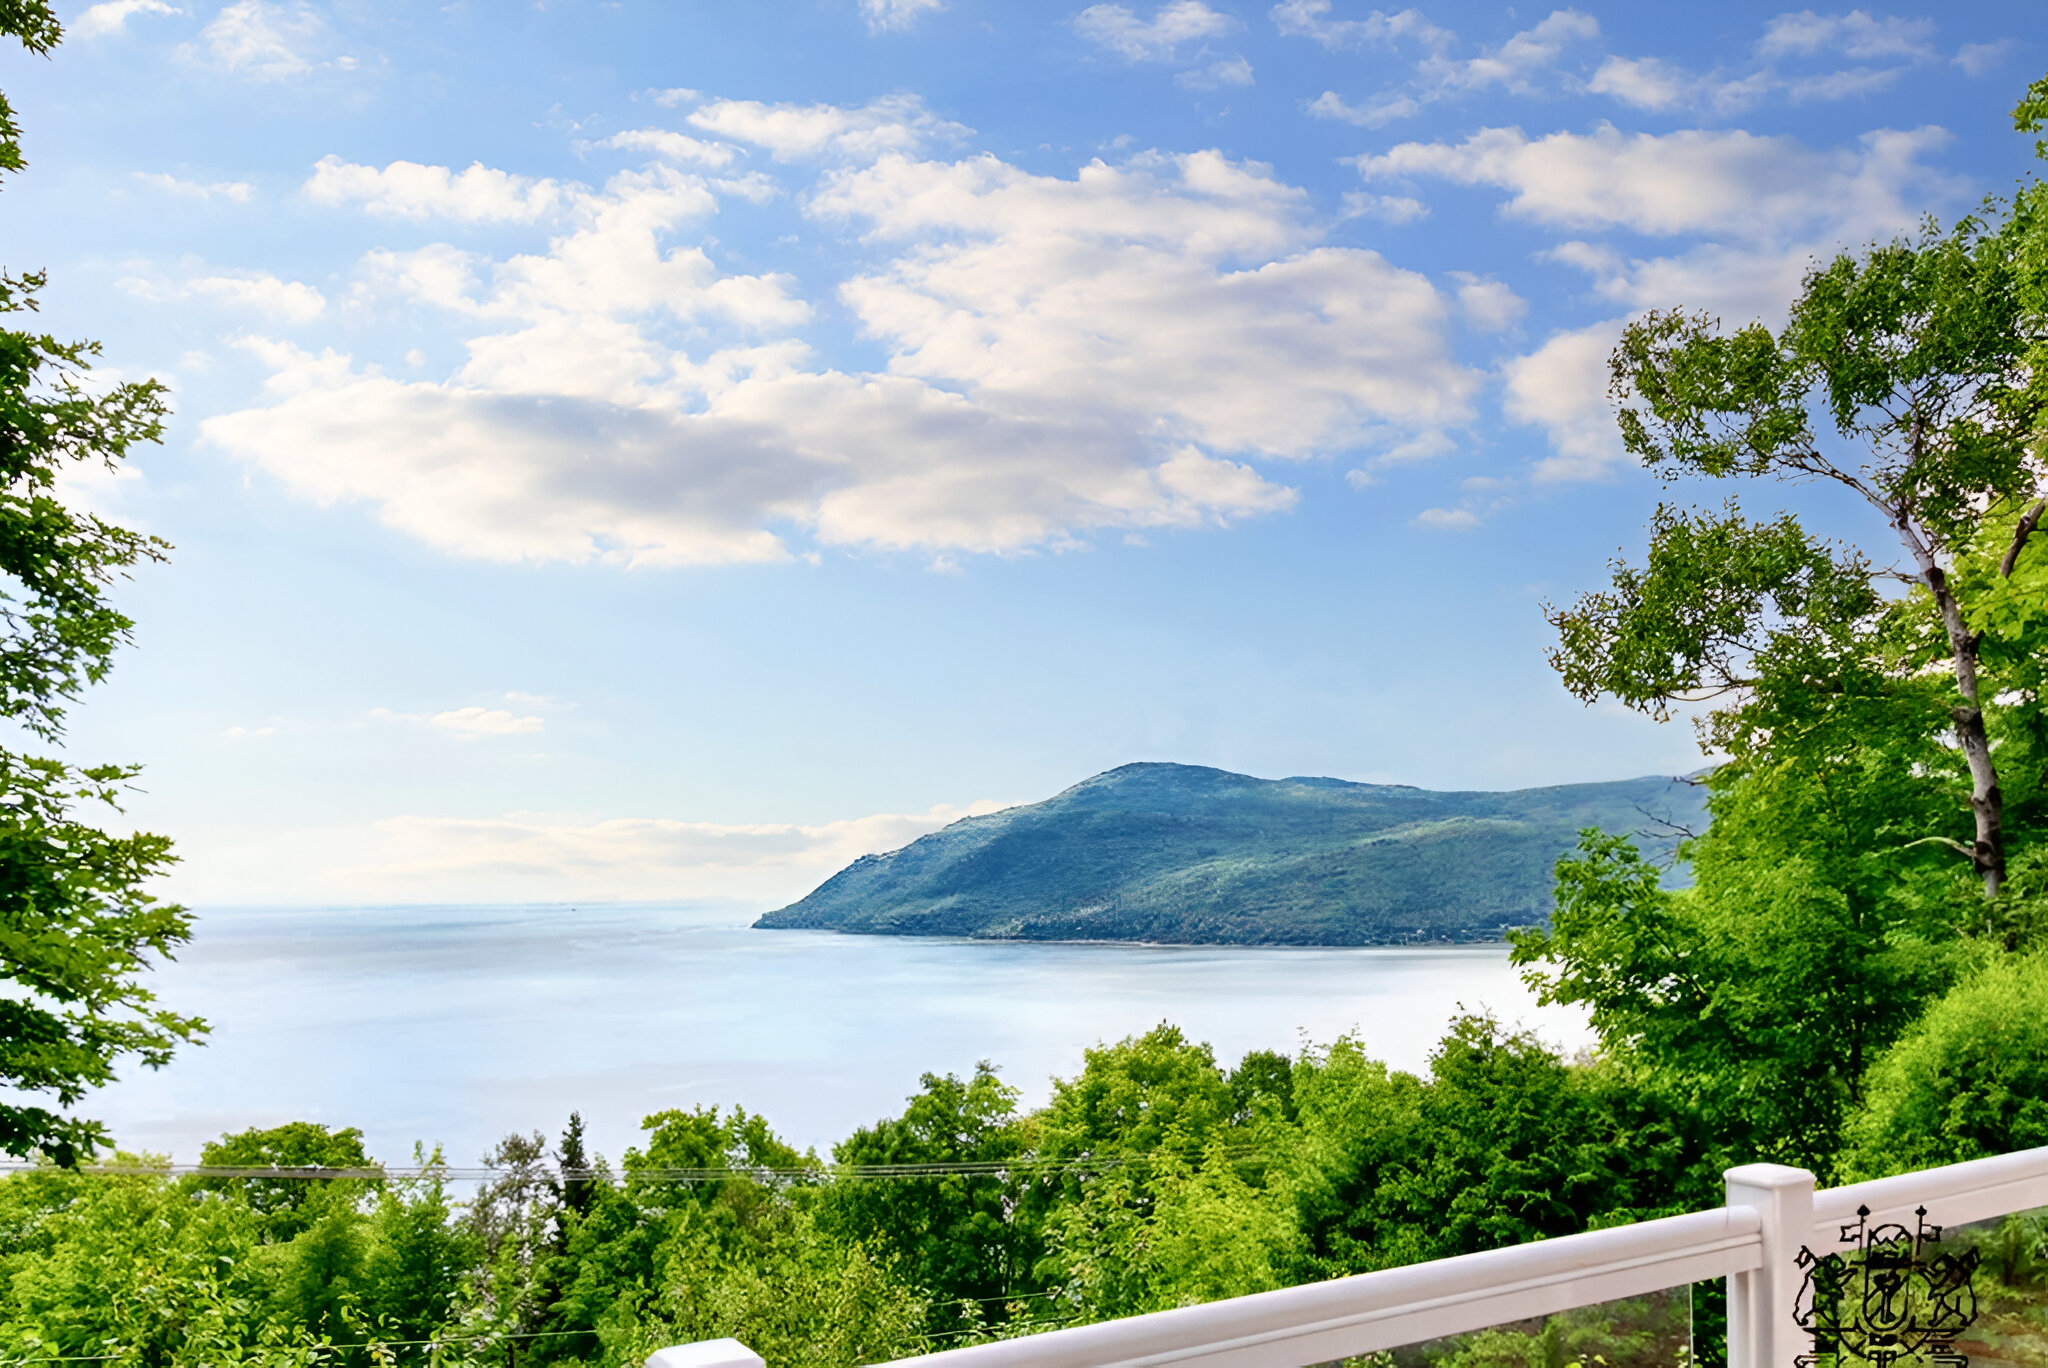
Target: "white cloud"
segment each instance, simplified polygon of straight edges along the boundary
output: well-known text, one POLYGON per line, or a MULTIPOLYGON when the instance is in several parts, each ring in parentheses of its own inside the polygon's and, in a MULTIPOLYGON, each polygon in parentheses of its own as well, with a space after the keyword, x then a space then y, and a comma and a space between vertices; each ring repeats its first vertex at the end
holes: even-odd
MULTIPOLYGON (((1846 99, 1871 94, 1895 84, 1912 65, 1935 59, 1932 20, 1875 19, 1861 10, 1824 16, 1811 11, 1782 14, 1769 21, 1755 48, 1755 59, 1738 75, 1719 70, 1702 74, 1661 58, 1609 56, 1585 86, 1590 93, 1607 95, 1636 108, 1658 110, 1693 108, 1726 114, 1742 110, 1773 94, 1795 103, 1846 99), (1893 64, 1798 72, 1798 63, 1839 58, 1893 64), (1782 67, 1789 61, 1795 69, 1790 74, 1782 67)), ((1969 48, 1954 59, 1972 74, 1990 50, 1981 55, 1969 48)))
POLYGON ((175 887, 179 896, 217 901, 280 900, 440 902, 740 898, 766 905, 793 901, 860 856, 892 850, 962 818, 1000 810, 1010 804, 982 801, 961 805, 939 805, 921 813, 886 813, 819 823, 710 823, 651 818, 520 812, 476 818, 405 814, 365 824, 295 831, 259 844, 214 850, 188 845, 175 887))
POLYGON ((674 162, 720 168, 727 166, 739 155, 737 149, 728 144, 706 141, 668 130, 648 128, 620 132, 604 142, 602 146, 619 149, 648 151, 674 162))
POLYGON ((1362 103, 1355 104, 1328 90, 1305 107, 1311 116, 1373 127, 1418 113, 1424 106, 1460 94, 1499 86, 1517 94, 1534 93, 1555 70, 1568 47, 1599 38, 1599 23, 1590 15, 1572 9, 1556 10, 1528 29, 1517 32, 1498 47, 1464 59, 1451 55, 1456 35, 1427 24, 1409 10, 1391 17, 1377 13, 1365 21, 1328 21, 1321 17, 1329 7, 1315 0, 1278 6, 1273 14, 1283 33, 1300 33, 1333 48, 1359 42, 1412 38, 1427 48, 1407 83, 1380 91, 1362 103), (1356 29, 1338 29, 1339 22, 1362 25, 1356 29))
POLYGON ((1344 218, 1371 218, 1396 225, 1415 221, 1428 216, 1430 210, 1421 200, 1405 196, 1385 196, 1362 191, 1350 191, 1343 196, 1344 218))
POLYGON ((223 275, 196 277, 185 281, 184 288, 189 294, 213 299, 231 307, 244 308, 294 322, 307 322, 324 314, 326 301, 319 289, 302 282, 282 280, 265 272, 243 275, 223 275))
POLYGON ((1452 278, 1458 281, 1457 298, 1459 311, 1469 326, 1484 332, 1502 332, 1514 326, 1526 312, 1527 304, 1504 281, 1463 272, 1452 272, 1452 278))
POLYGON ((1532 354, 1510 360, 1504 367, 1504 409, 1511 421, 1546 428, 1553 452, 1535 466, 1534 476, 1540 481, 1599 478, 1625 460, 1608 395, 1608 360, 1625 320, 1615 319, 1555 334, 1532 354))
POLYGON ((885 96, 859 108, 825 105, 765 104, 753 101, 719 100, 708 103, 688 116, 690 124, 714 134, 767 149, 777 161, 791 161, 827 156, 866 160, 890 151, 912 153, 935 139, 956 140, 972 132, 963 126, 936 118, 915 96, 885 96))
POLYGON ((487 737, 540 733, 545 729, 545 720, 539 715, 519 715, 507 710, 486 708, 479 704, 428 714, 399 713, 385 708, 373 709, 370 715, 374 720, 425 725, 451 733, 460 739, 469 740, 487 737))
POLYGON ((946 165, 892 159, 830 179, 812 200, 816 211, 871 222, 878 236, 923 242, 884 272, 857 278, 841 292, 871 332, 892 342, 892 371, 965 387, 987 403, 1040 416, 1087 413, 1223 451, 1297 457, 1353 445, 1374 423, 1425 430, 1464 420, 1472 379, 1448 354, 1446 302, 1427 280, 1366 251, 1318 247, 1303 222, 1304 196, 1260 167, 1206 152, 1173 157, 1146 155, 1121 168, 1095 162, 1073 180, 1035 176, 991 158, 946 165), (1238 270, 1225 263, 1245 256, 1261 263, 1238 270))
POLYGON ((1405 143, 1355 162, 1366 179, 1438 176, 1462 184, 1486 184, 1513 192, 1504 212, 1550 226, 1622 228, 1645 234, 1717 233, 1754 239, 1841 221, 1901 226, 1916 218, 1902 191, 1924 189, 1931 178, 1917 159, 1947 138, 1940 130, 1869 134, 1854 148, 1821 152, 1788 137, 1766 137, 1739 130, 1686 130, 1664 135, 1625 133, 1604 123, 1588 134, 1561 132, 1532 139, 1517 128, 1486 128, 1460 143, 1405 143))
POLYGON ((1833 52, 1855 60, 1891 58, 1926 59, 1935 56, 1931 42, 1935 24, 1929 19, 1873 18, 1867 11, 1855 10, 1845 14, 1821 15, 1809 10, 1782 14, 1769 21, 1757 46, 1759 54, 1765 58, 1833 52))
POLYGON ((161 0, 105 0, 87 9, 67 26, 67 36, 79 39, 88 39, 107 36, 124 31, 128 19, 137 15, 176 16, 185 12, 161 0))
POLYGON ((254 187, 245 182, 225 182, 203 183, 183 180, 165 173, 133 172, 134 179, 171 195, 205 201, 217 196, 239 204, 245 204, 253 200, 254 187))
MULTIPOLYGON (((275 377, 278 403, 207 421, 206 436, 315 499, 373 501, 386 522, 456 554, 505 560, 607 560, 630 565, 720 564, 788 558, 776 525, 807 526, 825 544, 1001 552, 1057 542, 1096 526, 1184 526, 1285 508, 1293 496, 1240 466, 1187 450, 1159 461, 1144 444, 1094 426, 1007 419, 909 379, 797 372, 756 363, 698 412, 387 379, 332 356, 308 357, 275 377)), ((746 360, 713 357, 739 372, 746 360)))
POLYGON ((1184 72, 1175 77, 1177 84, 1189 89, 1212 90, 1230 87, 1249 87, 1255 83, 1253 68, 1246 58, 1239 56, 1213 62, 1206 67, 1184 72))
POLYGON ((1656 58, 1633 59, 1611 56, 1597 69, 1587 85, 1590 92, 1609 95, 1637 108, 1659 111, 1690 103, 1694 99, 1700 83, 1689 71, 1656 58))
POLYGON ((1434 54, 1422 63, 1421 73, 1449 89, 1467 90, 1501 86, 1520 92, 1532 89, 1531 80, 1554 66, 1569 45, 1599 38, 1600 30, 1595 17, 1575 9, 1555 10, 1531 28, 1517 33, 1496 49, 1466 60, 1456 60, 1442 54, 1434 54))
POLYGON ((2000 66, 2014 46, 2011 40, 2004 39, 1993 42, 1965 44, 1957 52, 1952 60, 1967 75, 1973 77, 1980 76, 2000 66))
POLYGON ((1366 104, 1354 106, 1332 91, 1326 91, 1306 105, 1306 110, 1312 117, 1350 123, 1362 127, 1378 127, 1396 120, 1413 116, 1422 108, 1421 102, 1412 96, 1396 93, 1382 94, 1366 104))
POLYGON ((1432 507, 1424 510, 1416 515, 1414 522, 1423 527, 1437 530, 1466 531, 1477 527, 1480 522, 1479 516, 1471 510, 1463 508, 1449 509, 1432 507))
POLYGON ((1209 8, 1202 0, 1172 0, 1160 6, 1149 21, 1140 19, 1133 11, 1121 4, 1093 4, 1073 19, 1073 27, 1080 36, 1102 46, 1132 62, 1173 60, 1185 45, 1236 31, 1238 20, 1209 8))
POLYGON ((860 9, 871 33, 908 30, 924 15, 945 9, 946 0, 860 0, 860 9))
POLYGON ((1430 23, 1417 9, 1405 9, 1390 15, 1375 9, 1363 19, 1329 19, 1333 0, 1285 0, 1271 9, 1270 16, 1281 35, 1306 37, 1332 50, 1413 39, 1432 49, 1443 49, 1455 40, 1455 35, 1430 23))
POLYGON ((238 0, 220 10, 200 33, 212 65, 257 80, 281 80, 311 72, 316 64, 311 52, 325 40, 325 24, 304 4, 288 7, 259 0, 238 0))
POLYGON ((117 282, 130 293, 157 303, 200 298, 228 308, 258 313, 269 317, 293 323, 307 323, 325 313, 326 299, 316 287, 297 281, 286 281, 266 272, 241 272, 192 276, 178 282, 163 282, 130 277, 117 282))
POLYGON ((343 161, 329 154, 319 160, 302 190, 312 202, 327 205, 357 204, 375 215, 409 219, 447 218, 470 223, 532 221, 556 212, 577 197, 578 189, 551 180, 529 178, 475 164, 458 174, 445 167, 396 160, 382 169, 343 161))
POLYGON ((1093 530, 1209 526, 1289 508, 1296 496, 1245 461, 1353 448, 1404 449, 1468 418, 1479 378, 1450 355, 1454 302, 1428 281, 1369 252, 1320 246, 1304 191, 1213 152, 1086 166, 1073 179, 1032 175, 988 155, 947 164, 896 154, 826 171, 806 200, 810 213, 859 228, 884 258, 843 285, 841 299, 890 354, 886 374, 818 370, 796 330, 811 314, 786 277, 723 274, 701 247, 664 245, 701 207, 702 185, 664 165, 622 174, 574 205, 572 230, 540 252, 496 260, 444 244, 365 257, 366 298, 396 294, 471 322, 468 360, 446 380, 399 380, 349 356, 251 339, 244 344, 272 369, 264 403, 206 421, 206 438, 320 502, 366 502, 386 522, 456 554, 507 560, 599 560, 649 566, 785 559, 792 544, 999 553, 1067 545, 1093 530))
MULTIPOLYGON (((1406 143, 1357 161, 1368 179, 1434 176, 1505 191, 1504 213, 1550 228, 1696 240, 1667 255, 1639 255, 1598 239, 1567 239, 1542 255, 1587 274, 1596 293, 1625 313, 1654 307, 1704 310, 1735 322, 1782 317, 1809 262, 1857 243, 1911 230, 1928 204, 1959 197, 1962 184, 1924 166, 1924 155, 1947 140, 1939 129, 1873 132, 1848 147, 1815 150, 1791 138, 1760 137, 1740 130, 1626 134, 1604 124, 1588 134, 1559 133, 1533 139, 1518 129, 1485 129, 1458 143, 1406 143)), ((1511 421, 1545 428, 1552 451, 1534 467, 1537 480, 1597 478, 1624 459, 1606 393, 1606 361, 1626 316, 1553 335, 1532 353, 1503 363, 1503 407, 1511 421)), ((1520 302, 1480 281, 1466 280, 1458 299, 1473 326, 1512 326, 1520 302)))

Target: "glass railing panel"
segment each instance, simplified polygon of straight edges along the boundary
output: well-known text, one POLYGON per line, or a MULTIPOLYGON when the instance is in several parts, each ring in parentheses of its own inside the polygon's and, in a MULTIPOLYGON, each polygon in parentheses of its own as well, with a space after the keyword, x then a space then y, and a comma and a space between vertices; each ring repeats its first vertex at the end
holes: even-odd
POLYGON ((1420 1342, 1344 1361, 1344 1368, 1693 1368, 1696 1310, 1709 1313, 1712 1331, 1718 1331, 1720 1313, 1717 1287, 1708 1291, 1712 1305, 1696 1307, 1692 1288, 1680 1287, 1420 1342))

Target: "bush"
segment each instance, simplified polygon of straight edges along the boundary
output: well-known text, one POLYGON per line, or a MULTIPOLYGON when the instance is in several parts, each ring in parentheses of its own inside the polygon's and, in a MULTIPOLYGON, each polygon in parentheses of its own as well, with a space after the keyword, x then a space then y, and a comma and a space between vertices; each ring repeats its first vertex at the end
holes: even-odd
POLYGON ((1850 1122, 1844 1170, 1852 1178, 1874 1177, 2048 1144, 2048 952, 2000 958, 1937 999, 1922 1016, 1869 1070, 1860 1107, 1850 1122))

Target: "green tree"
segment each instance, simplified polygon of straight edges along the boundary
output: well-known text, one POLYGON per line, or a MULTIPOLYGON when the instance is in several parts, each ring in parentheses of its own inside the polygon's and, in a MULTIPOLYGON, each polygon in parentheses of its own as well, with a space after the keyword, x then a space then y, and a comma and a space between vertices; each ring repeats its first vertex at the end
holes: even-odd
POLYGON ((962 1170, 930 1176, 865 1178, 841 1171, 822 1197, 818 1217, 824 1231, 882 1254, 933 1298, 934 1333, 948 1334, 1009 1319, 1011 1305, 1040 1291, 1030 1272, 1041 1250, 1029 1220, 1014 1220, 1015 1176, 1001 1166, 1018 1161, 1025 1144, 1015 1111, 1016 1090, 1001 1082, 993 1066, 983 1061, 970 1079, 926 1074, 901 1116, 859 1129, 835 1147, 834 1158, 843 1169, 905 1165, 957 1165, 962 1170))
MULTIPOLYGON (((226 1135, 201 1147, 201 1167, 239 1169, 300 1168, 366 1171, 379 1168, 363 1148, 361 1131, 356 1128, 333 1129, 316 1123, 294 1122, 271 1128, 253 1128, 226 1135)), ((296 1177, 265 1177, 253 1175, 196 1177, 186 1180, 194 1189, 234 1194, 258 1216, 267 1242, 287 1243, 335 1206, 355 1207, 378 1178, 312 1180, 296 1177)))
POLYGON ((475 1261, 476 1249, 466 1230, 455 1221, 438 1152, 430 1156, 418 1155, 420 1174, 390 1182, 377 1195, 377 1204, 368 1225, 368 1243, 361 1270, 363 1316, 372 1338, 407 1345, 398 1355, 403 1361, 428 1362, 432 1356, 418 1341, 430 1339, 454 1318, 475 1261))
POLYGON ((259 1225, 246 1205, 230 1200, 196 1200, 191 1190, 163 1174, 77 1176, 47 1171, 13 1176, 0 1186, 0 1218, 13 1228, 14 1244, 3 1257, 6 1314, 0 1318, 0 1352, 10 1359, 105 1355, 146 1368, 211 1362, 304 1363, 306 1336, 267 1319, 274 1292, 265 1263, 255 1257, 259 1225))
MULTIPOLYGON (((0 1004, 0 1083, 68 1109, 112 1078, 121 1059, 157 1068, 205 1029, 199 1020, 161 1009, 139 977, 190 937, 190 919, 183 909, 155 901, 143 886, 172 862, 168 840, 149 834, 112 835, 78 819, 79 809, 115 808, 135 766, 82 766, 0 750, 0 976, 11 989, 0 1004)), ((86 685, 102 680, 133 624, 106 599, 109 585, 141 560, 161 560, 167 545, 63 504, 54 493, 59 475, 85 462, 115 465, 138 443, 159 440, 166 408, 160 384, 134 381, 94 394, 84 381, 100 348, 23 328, 0 328, 0 715, 46 744, 62 740, 66 707, 86 685)), ((0 1151, 19 1155, 40 1149, 67 1164, 107 1140, 102 1125, 45 1107, 0 1102, 0 1151)), ((47 55, 62 33, 45 0, 16 0, 0 9, 0 30, 34 53, 47 55)), ((33 313, 44 275, 0 273, 0 315, 33 313)), ((0 171, 24 166, 14 111, 0 98, 0 171)))
POLYGON ((1725 699, 1707 719, 1702 741, 1742 762, 1839 754, 1860 721, 1953 741, 1959 791, 1974 828, 1967 842, 1938 827, 1915 836, 1967 854, 1988 898, 1997 896, 2006 875, 2005 803, 1989 714, 2002 706, 1967 583, 1954 573, 1992 523, 2007 522, 1999 577, 2012 577, 2040 519, 2045 477, 2033 450, 2047 394, 2032 366, 2020 245, 2032 227, 2023 213, 1998 222, 1968 217, 1952 229, 1840 256, 1810 272, 1782 330, 1755 323, 1730 331, 1706 315, 1659 311, 1628 327, 1610 363, 1624 445, 1658 475, 1832 483, 1869 508, 1906 554, 1896 571, 1812 538, 1791 514, 1753 523, 1732 502, 1716 513, 1659 509, 1644 570, 1617 565, 1612 587, 1549 615, 1560 636, 1552 659, 1571 691, 1589 702, 1605 694, 1661 718, 1679 700, 1725 699), (1880 592, 1886 579, 1914 586, 1902 601, 1880 592))
POLYGON ((1753 521, 1732 498, 1714 510, 1658 508, 1643 565, 1616 564, 1610 587, 1548 614, 1559 635, 1552 661, 1570 690, 1588 702, 1605 694, 1662 719, 1681 703, 1706 703, 1700 742, 1721 761, 1707 780, 1711 824, 1679 849, 1695 877, 1682 892, 1624 842, 1587 832, 1576 855, 1560 863, 1552 927, 1519 936, 1515 956, 1547 999, 1589 1006, 1609 1060, 1694 1117, 1729 1158, 1777 1158, 1830 1172, 1869 1067, 1973 958, 1972 937, 2013 949, 2048 925, 2040 884, 2048 731, 2041 687, 2048 633, 2048 552, 2037 534, 2048 492, 2040 445, 2048 398, 2039 349, 2048 297, 2048 202, 2034 184, 2001 209, 1815 266, 1780 330, 1664 311, 1629 326, 1611 364, 1625 446, 1661 477, 1816 483, 1851 495, 1904 554, 1896 568, 1814 536, 1789 512, 1753 521))
POLYGON ((1999 957, 1943 995, 1873 1066, 1860 1110, 1850 1120, 1844 1167, 1851 1178, 1876 1177, 2048 1144, 2048 955, 2037 953, 1999 957))

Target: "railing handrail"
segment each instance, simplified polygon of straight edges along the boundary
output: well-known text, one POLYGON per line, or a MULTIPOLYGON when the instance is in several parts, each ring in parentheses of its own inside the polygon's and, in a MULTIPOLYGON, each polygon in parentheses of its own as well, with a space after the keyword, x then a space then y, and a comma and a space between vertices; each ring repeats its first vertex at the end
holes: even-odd
POLYGON ((1839 1226, 1854 1222, 1859 1207, 1868 1207, 1870 1224, 1897 1223, 1913 1229, 1915 1211, 1925 1206, 1941 1225, 1960 1225, 2048 1205, 2048 1146, 1953 1164, 1815 1192, 1813 1209, 1816 1238, 1833 1247, 1839 1226))
POLYGON ((1871 1223, 1912 1224, 1922 1206, 1941 1224, 1956 1225, 2048 1205, 2048 1146, 1815 1192, 1810 1172, 1755 1164, 1728 1172, 1729 1206, 1154 1313, 945 1350, 895 1362, 894 1368, 1146 1368, 1198 1364, 1205 1368, 1297 1368, 1716 1278, 1730 1278, 1729 1368, 1790 1368, 1798 1337, 1790 1313, 1799 1277, 1792 1259, 1801 1245, 1831 1250, 1862 1207, 1871 1223))
POLYGON ((1751 1208, 1719 1208, 1018 1338, 971 1345, 899 1361, 938 1368, 1083 1368, 1200 1363, 1207 1368, 1293 1368, 1754 1269, 1761 1259, 1761 1220, 1751 1208))

